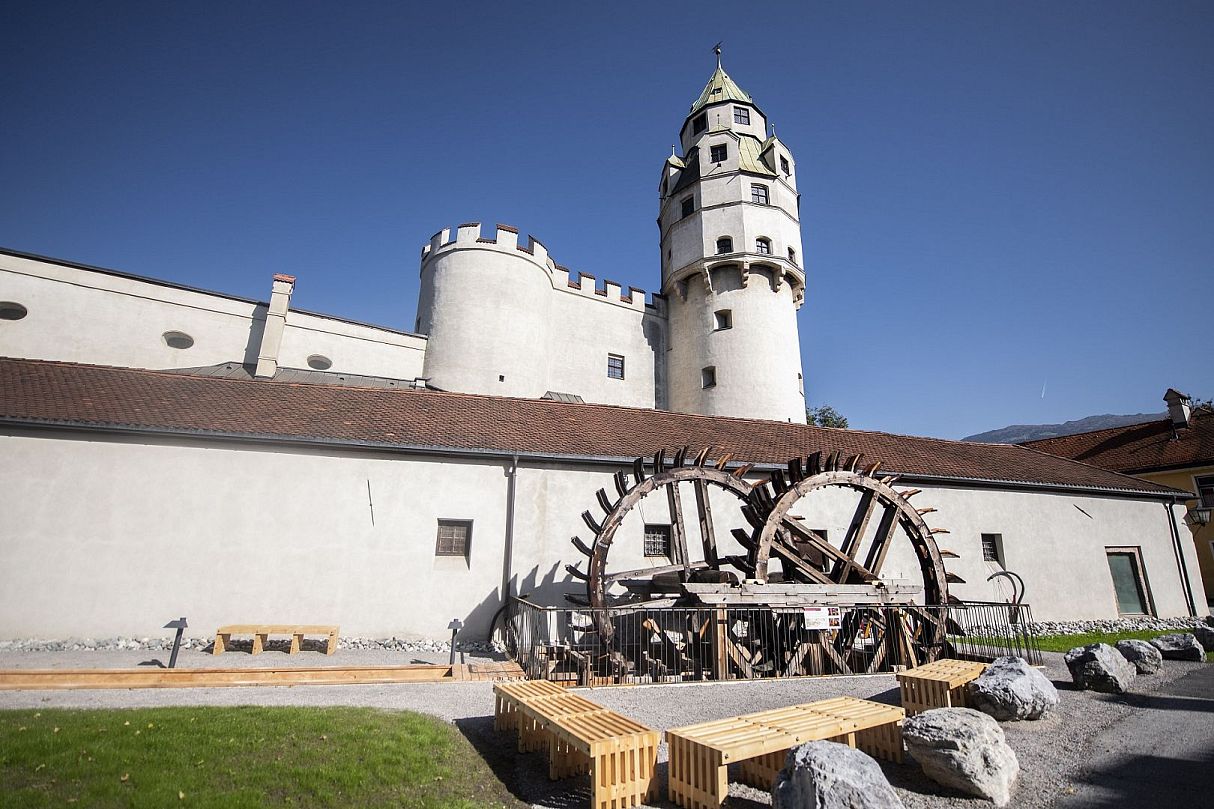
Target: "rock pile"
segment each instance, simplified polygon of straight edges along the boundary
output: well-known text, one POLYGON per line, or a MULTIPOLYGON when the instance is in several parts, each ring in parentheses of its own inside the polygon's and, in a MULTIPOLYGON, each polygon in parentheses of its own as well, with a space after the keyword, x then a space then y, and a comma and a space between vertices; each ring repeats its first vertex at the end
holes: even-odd
POLYGON ((1010 799, 1011 791, 1020 769, 1016 755, 1007 744, 1002 728, 990 716, 968 708, 944 708, 926 711, 906 719, 903 725, 903 736, 910 754, 921 766, 928 777, 941 785, 993 801, 996 806, 1005 806, 1010 799))
MULTIPOLYGON (((47 640, 37 639, 0 640, 0 652, 36 652, 142 650, 162 651, 172 649, 173 637, 47 640)), ((451 648, 449 641, 429 640, 408 640, 397 638, 375 639, 341 636, 339 640, 338 649, 374 649, 414 653, 449 653, 451 648)), ((459 641, 456 646, 457 650, 472 653, 504 652, 504 648, 498 644, 476 641, 459 641)), ((210 647, 214 637, 197 638, 182 638, 181 648, 202 650, 210 647)), ((232 641, 231 647, 237 649, 242 648, 240 639, 232 641)), ((269 648, 275 648, 276 639, 271 639, 269 648)), ((244 646, 251 646, 251 640, 244 640, 244 646)))
POLYGON ((1211 626, 1207 618, 1193 617, 1182 617, 1161 619, 1149 616, 1141 617, 1079 621, 1053 621, 1035 622, 1027 626, 1035 634, 1044 636, 1091 633, 1115 633, 1129 631, 1147 631, 1192 630, 1198 627, 1207 627, 1211 626))
POLYGON ((842 744, 826 741, 815 741, 800 746, 789 751, 784 768, 780 771, 772 788, 772 809, 902 809, 903 805, 875 760, 863 752, 842 744))
POLYGON ((996 660, 976 679, 968 684, 968 694, 972 706, 1000 721, 1037 720, 1059 704, 1059 696, 1053 684, 1046 676, 1019 657, 1004 657, 996 660))
POLYGON ((1127 690, 1136 675, 1136 668, 1113 647, 1102 643, 1098 643, 1072 649, 1065 654, 1064 659, 1077 688, 1081 690, 1092 690, 1107 693, 1121 693, 1127 690))

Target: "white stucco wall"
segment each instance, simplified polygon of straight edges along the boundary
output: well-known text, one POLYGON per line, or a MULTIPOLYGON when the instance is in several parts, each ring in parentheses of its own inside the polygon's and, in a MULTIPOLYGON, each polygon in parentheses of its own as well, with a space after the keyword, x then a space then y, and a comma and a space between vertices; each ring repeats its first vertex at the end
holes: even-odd
MULTIPOLYGON (((29 314, 19 321, 0 321, 0 355, 151 369, 184 368, 231 362, 256 363, 265 319, 266 304, 46 261, 0 253, 0 301, 13 301, 25 306, 29 314), (181 349, 166 346, 163 333, 181 331, 194 339, 192 347, 181 349)), ((308 368, 307 357, 318 353, 332 360, 330 371, 411 379, 421 375, 426 342, 423 337, 308 313, 288 311, 279 360, 280 367, 308 368)))
POLYGON ((582 276, 570 286, 570 272, 552 262, 542 244, 531 243, 530 253, 519 249, 518 233, 500 227, 492 237, 482 237, 479 223, 457 227, 454 240, 449 229, 438 233, 422 259, 418 327, 429 337, 424 374, 436 388, 453 391, 534 398, 551 391, 578 395, 591 402, 653 409, 664 397, 661 368, 665 331, 665 312, 646 304, 643 291, 621 289, 617 283, 582 276), (607 377, 607 354, 624 356, 625 379, 607 377))
MULTIPOLYGON (((152 633, 171 616, 186 615, 198 636, 229 622, 311 622, 340 624, 347 635, 446 637, 449 619, 464 619, 470 636, 485 631, 498 605, 504 558, 509 459, 460 460, 367 452, 10 429, 0 435, 0 509, 7 527, 0 539, 0 637, 101 637, 152 633), (470 560, 434 557, 439 518, 473 520, 470 560)), ((961 555, 946 566, 969 582, 951 589, 962 599, 1004 601, 1000 585, 983 581, 994 568, 981 560, 980 533, 1002 533, 1008 567, 1026 578, 1028 599, 1038 619, 1116 617, 1116 605, 1104 550, 1108 546, 1140 547, 1155 609, 1161 617, 1187 614, 1165 510, 1161 503, 1091 496, 935 487, 925 487, 914 503, 938 508, 928 523, 952 529, 939 543, 961 555)), ((523 461, 518 473, 513 568, 515 587, 545 603, 561 604, 560 592, 583 590, 563 565, 583 561, 568 537, 591 538, 578 515, 594 505, 594 489, 611 486, 613 468, 523 461)), ((669 522, 664 498, 648 498, 629 515, 611 553, 612 570, 665 563, 642 556, 641 532, 644 522, 669 522)), ((807 527, 827 529, 837 544, 855 507, 844 493, 803 503, 807 527)), ((712 499, 721 553, 738 552, 728 534, 741 518, 731 495, 717 492, 712 499)), ((914 584, 919 571, 907 542, 898 540, 882 574, 914 584)), ((692 488, 684 485, 682 494, 693 558, 700 557, 692 488)))

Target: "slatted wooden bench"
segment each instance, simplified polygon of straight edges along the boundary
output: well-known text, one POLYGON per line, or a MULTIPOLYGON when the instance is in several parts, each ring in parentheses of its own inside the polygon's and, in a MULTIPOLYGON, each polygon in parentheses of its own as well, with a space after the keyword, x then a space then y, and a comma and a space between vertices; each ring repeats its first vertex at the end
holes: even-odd
POLYGON ((225 651, 233 635, 253 635, 252 655, 260 654, 266 641, 270 635, 291 635, 290 655, 298 653, 305 635, 327 635, 326 655, 333 655, 337 648, 339 626, 325 625, 271 625, 248 624, 223 626, 217 629, 212 653, 218 655, 225 651))
POLYGON ((831 740, 857 747, 877 757, 901 763, 903 757, 900 724, 906 713, 900 708, 849 697, 841 697, 668 730, 666 736, 669 748, 668 797, 684 809, 719 809, 728 793, 728 764, 740 763, 743 782, 764 790, 769 790, 790 749, 809 741, 831 740))
POLYGON ((901 702, 908 715, 913 715, 933 708, 968 707, 967 684, 978 677, 987 667, 986 663, 948 659, 943 659, 896 674, 900 686, 901 702))
POLYGON ((519 752, 547 751, 550 778, 556 780, 583 774, 590 774, 592 789, 591 809, 621 809, 639 805, 657 794, 655 777, 660 733, 607 709, 585 698, 546 681, 495 684, 495 727, 501 730, 517 729, 519 752))

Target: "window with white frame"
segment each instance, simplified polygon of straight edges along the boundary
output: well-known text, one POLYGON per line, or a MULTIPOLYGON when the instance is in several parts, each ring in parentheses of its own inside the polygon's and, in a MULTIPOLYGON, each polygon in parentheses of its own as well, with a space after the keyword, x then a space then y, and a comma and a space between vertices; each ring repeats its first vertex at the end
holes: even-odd
POLYGON ((992 562, 1003 565, 1002 539, 1001 534, 981 534, 981 541, 983 560, 987 562, 992 562))
POLYGON ((767 186, 759 184, 753 184, 751 187, 751 202, 755 204, 760 204, 764 205, 768 204, 768 190, 767 186))
POLYGON ((763 255, 770 255, 772 251, 771 240, 764 237, 760 237, 756 239, 756 252, 763 255))
POLYGON ((1195 481, 1199 502, 1200 508, 1214 508, 1214 475, 1196 476, 1195 481))
POLYGON ((748 109, 744 107, 739 107, 735 106, 733 109, 734 119, 735 123, 746 125, 750 125, 750 114, 748 109))

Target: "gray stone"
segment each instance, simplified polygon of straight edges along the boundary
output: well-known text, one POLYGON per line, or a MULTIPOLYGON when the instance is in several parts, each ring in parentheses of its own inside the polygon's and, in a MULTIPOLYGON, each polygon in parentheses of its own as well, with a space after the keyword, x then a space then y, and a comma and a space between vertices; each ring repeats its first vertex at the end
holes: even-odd
POLYGON ((1065 654, 1064 659, 1077 688, 1084 690, 1088 689, 1108 693, 1123 693, 1136 676, 1136 668, 1112 646, 1098 643, 1072 649, 1065 654))
POLYGON ((815 741, 800 746, 789 751, 784 768, 779 773, 772 787, 772 805, 774 809, 902 809, 903 805, 876 761, 863 752, 835 742, 815 741))
POLYGON ((1151 674, 1157 672, 1162 666, 1163 659, 1161 653, 1156 647, 1145 641, 1133 639, 1127 639, 1116 642, 1116 648, 1126 660, 1135 666, 1138 674, 1151 674))
POLYGON ((1163 658, 1172 660, 1203 661, 1205 656, 1205 650, 1192 633, 1177 633, 1164 635, 1151 639, 1150 643, 1161 652, 1163 658))
POLYGON ((995 720, 986 714, 967 708, 944 708, 927 711, 906 719, 903 724, 903 737, 910 753, 930 779, 944 786, 993 801, 996 806, 1005 806, 1010 799, 1011 790, 1019 773, 1019 764, 1016 756, 1006 742, 1003 730, 995 720))
POLYGON ((1197 626, 1192 628, 1192 633, 1205 652, 1209 652, 1214 651, 1214 628, 1207 626, 1197 626))
POLYGON ((970 703, 973 707, 1001 721, 1016 720, 1037 720, 1059 704, 1059 696, 1053 683, 1044 675, 1020 657, 1001 657, 989 665, 982 675, 968 684, 970 703))

